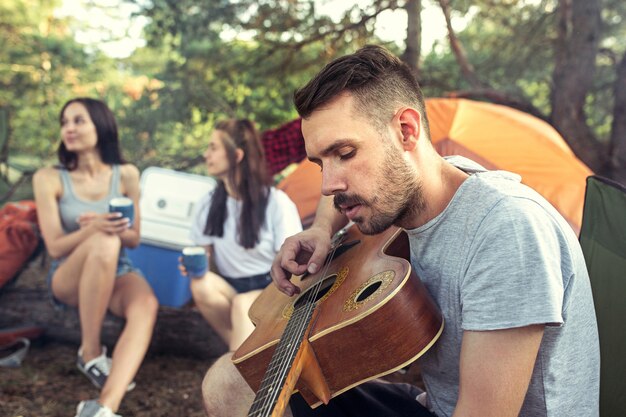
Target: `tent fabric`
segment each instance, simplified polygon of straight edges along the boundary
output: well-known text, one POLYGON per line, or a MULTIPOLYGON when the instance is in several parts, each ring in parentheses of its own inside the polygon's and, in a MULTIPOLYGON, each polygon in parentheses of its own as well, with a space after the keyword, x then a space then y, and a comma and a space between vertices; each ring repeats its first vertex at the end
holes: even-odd
POLYGON ((623 323, 626 319, 626 248, 626 187, 598 176, 590 176, 587 181, 580 240, 590 277, 599 330, 601 362, 600 381, 600 415, 605 417, 623 415, 626 408, 626 384, 622 381, 626 370, 626 327, 623 323))
POLYGON ((296 205, 304 228, 306 228, 312 224, 320 197, 321 183, 320 167, 307 159, 303 159, 294 170, 279 183, 277 187, 282 190, 293 200, 296 205))
MULTIPOLYGON (((442 156, 459 155, 472 159, 489 169, 500 169, 520 174, 523 182, 544 196, 568 221, 577 234, 580 230, 586 178, 593 173, 576 157, 558 132, 547 123, 531 115, 505 106, 464 99, 433 98, 425 100, 433 145, 442 156)), ((298 207, 303 200, 310 202, 312 192, 318 200, 321 181, 319 170, 310 169, 309 162, 305 162, 289 176, 303 171, 308 172, 309 185, 296 190, 292 185, 288 193, 298 207)), ((288 176, 278 184, 279 188, 290 182, 288 176)), ((311 216, 310 211, 300 215, 311 216)), ((303 141, 300 134, 296 141, 303 141)))
POLYGON ((522 176, 522 182, 534 189, 551 202, 568 221, 575 231, 579 231, 582 218, 582 211, 587 177, 593 173, 574 154, 564 140, 554 128, 540 119, 528 114, 505 106, 463 99, 452 99, 439 98, 425 100, 433 144, 442 156, 457 154, 471 158, 491 169, 500 169, 517 173, 522 176))

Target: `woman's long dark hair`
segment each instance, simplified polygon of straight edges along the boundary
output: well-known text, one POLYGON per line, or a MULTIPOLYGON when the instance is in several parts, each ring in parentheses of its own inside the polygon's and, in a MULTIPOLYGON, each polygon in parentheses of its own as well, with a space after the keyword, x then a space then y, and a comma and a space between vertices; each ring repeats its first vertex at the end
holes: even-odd
MULTIPOLYGON (((253 248, 259 242, 260 230, 265 220, 271 182, 269 177, 259 134, 251 121, 245 119, 239 120, 232 119, 216 123, 215 129, 220 133, 229 163, 229 169, 228 176, 230 184, 235 188, 242 205, 241 213, 238 223, 238 233, 239 243, 245 248, 253 248), (236 150, 240 148, 243 152, 243 158, 238 164, 236 150)), ((228 195, 223 181, 218 180, 218 184, 214 192, 206 223, 204 234, 212 236, 223 237, 224 223, 228 214, 226 205, 228 195)))
MULTIPOLYGON (((59 117, 60 124, 62 124, 65 109, 72 103, 79 103, 84 105, 96 129, 97 137, 97 145, 102 161, 108 165, 121 164, 125 162, 122 156, 119 141, 118 130, 114 115, 105 103, 96 99, 83 97, 79 97, 67 101, 62 108, 59 117)), ((77 153, 68 151, 63 142, 61 142, 57 151, 59 161, 64 168, 71 171, 77 167, 77 153)))

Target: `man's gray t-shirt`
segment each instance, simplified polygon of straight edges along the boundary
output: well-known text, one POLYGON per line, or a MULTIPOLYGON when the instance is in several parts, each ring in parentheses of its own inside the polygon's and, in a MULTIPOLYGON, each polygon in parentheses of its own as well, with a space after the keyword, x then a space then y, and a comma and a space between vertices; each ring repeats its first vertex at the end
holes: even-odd
POLYGON ((413 267, 441 309, 445 320, 445 327, 440 339, 419 361, 428 394, 429 407, 440 417, 451 416, 458 398, 460 353, 463 331, 485 331, 520 327, 535 324, 547 324, 520 417, 543 417, 598 416, 599 378, 599 347, 596 320, 588 273, 578 241, 570 226, 548 202, 532 189, 521 184, 519 176, 501 171, 482 172, 481 167, 464 158, 456 158, 449 161, 472 175, 462 184, 445 210, 435 218, 419 228, 407 231, 410 241, 413 267))

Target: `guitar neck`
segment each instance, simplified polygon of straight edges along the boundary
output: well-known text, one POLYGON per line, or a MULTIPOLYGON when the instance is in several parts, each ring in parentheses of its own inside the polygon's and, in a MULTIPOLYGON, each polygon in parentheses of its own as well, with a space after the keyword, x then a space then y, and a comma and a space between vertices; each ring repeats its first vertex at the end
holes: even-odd
POLYGON ((313 315, 315 306, 314 301, 307 301, 296 307, 290 319, 274 353, 266 371, 260 387, 249 411, 248 417, 281 417, 296 384, 301 368, 294 365, 313 315))

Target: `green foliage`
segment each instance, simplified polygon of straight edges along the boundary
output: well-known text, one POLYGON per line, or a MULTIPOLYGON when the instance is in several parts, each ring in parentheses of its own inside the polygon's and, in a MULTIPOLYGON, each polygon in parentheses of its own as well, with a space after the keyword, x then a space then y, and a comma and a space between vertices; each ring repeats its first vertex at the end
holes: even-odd
MULTIPOLYGON (((479 78, 488 88, 530 103, 548 117, 551 110, 550 96, 555 55, 556 25, 556 0, 533 1, 511 0, 495 2, 491 0, 475 0, 470 2, 452 2, 454 17, 471 12, 471 18, 464 30, 457 34, 468 58, 479 78)), ((587 100, 588 123, 600 140, 606 140, 609 136, 613 110, 613 84, 615 80, 615 67, 624 52, 626 46, 618 40, 626 37, 626 3, 620 0, 610 0, 603 3, 603 31, 602 50, 598 57, 594 86, 587 100)), ((421 72, 426 95, 436 96, 455 91, 471 89, 463 77, 446 41, 435 47, 424 59, 421 72)))
POLYGON ((0 8, 3 23, 0 27, 0 37, 9 46, 0 50, 0 105, 9 107, 11 112, 11 128, 10 153, 28 155, 44 164, 53 161, 58 139, 58 110, 67 99, 79 95, 103 96, 109 86, 103 82, 102 75, 115 69, 112 60, 97 54, 88 55, 82 46, 77 44, 68 28, 68 22, 54 18, 52 12, 58 1, 15 0, 3 2, 0 8))
MULTIPOLYGON (((180 167, 185 167, 195 162, 206 145, 211 127, 215 121, 224 118, 249 118, 255 121, 260 130, 272 128, 298 117, 292 105, 292 92, 307 81, 319 68, 320 63, 338 54, 353 50, 371 38, 372 25, 355 26, 345 30, 342 36, 334 35, 337 25, 350 26, 353 22, 347 17, 336 25, 326 16, 316 16, 313 2, 271 1, 218 1, 206 3, 200 8, 197 1, 187 0, 178 1, 154 0, 141 12, 151 19, 145 31, 149 47, 144 49, 162 50, 167 58, 158 65, 144 66, 136 57, 131 58, 136 70, 142 69, 163 83, 162 87, 154 91, 145 90, 141 99, 131 103, 132 111, 125 112, 121 119, 126 128, 126 133, 134 138, 133 144, 125 147, 133 154, 141 155, 144 163, 180 167)), ((139 51, 140 56, 152 55, 145 51, 139 51)))
MULTIPOLYGON (((549 114, 549 101, 545 91, 537 96, 544 88, 537 88, 541 85, 549 91, 550 76, 554 58, 552 45, 554 20, 553 11, 547 10, 543 3, 529 5, 519 1, 494 2, 490 1, 472 1, 472 17, 463 31, 457 34, 467 56, 481 82, 487 87, 531 102, 549 114)), ((429 85, 435 86, 439 94, 452 91, 471 89, 470 85, 462 77, 455 59, 446 42, 436 46, 430 54, 426 56, 422 70, 429 85)))
MULTIPOLYGON (((355 50, 366 43, 381 43, 373 33, 377 14, 384 10, 401 7, 404 2, 395 0, 373 0, 361 9, 355 5, 337 20, 319 14, 314 0, 121 0, 138 6, 137 14, 149 19, 143 33, 148 45, 137 50, 128 58, 115 60, 104 55, 91 45, 80 45, 74 39, 73 32, 91 23, 54 17, 53 10, 62 0, 5 0, 0 3, 0 40, 5 47, 0 50, 0 105, 11 107, 11 153, 31 156, 43 164, 53 162, 58 141, 58 110, 68 98, 87 95, 104 99, 117 115, 125 157, 142 168, 154 165, 202 172, 201 156, 216 120, 229 117, 250 118, 263 130, 276 127, 296 117, 291 94, 332 58, 355 50)), ((556 34, 556 0, 450 0, 452 16, 464 20, 465 26, 457 34, 469 61, 484 86, 528 102, 549 115, 556 34)), ((601 139, 608 137, 612 116, 615 67, 626 49, 622 41, 626 36, 626 3, 622 0, 603 0, 603 32, 594 85, 587 104, 589 123, 601 139)), ((420 80, 427 96, 433 97, 470 89, 445 38, 421 59, 420 80)), ((403 51, 401 45, 387 44, 399 56, 403 51)), ((107 11, 117 17, 114 7, 107 11)))

